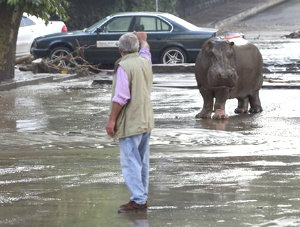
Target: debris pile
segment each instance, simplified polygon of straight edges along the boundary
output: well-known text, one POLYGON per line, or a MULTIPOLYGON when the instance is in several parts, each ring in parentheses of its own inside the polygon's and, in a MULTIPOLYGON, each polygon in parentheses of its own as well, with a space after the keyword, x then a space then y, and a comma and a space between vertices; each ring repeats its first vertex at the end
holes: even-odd
POLYGON ((31 71, 34 73, 50 73, 73 74, 77 74, 79 73, 85 75, 98 74, 96 73, 110 71, 112 70, 101 69, 99 65, 94 65, 88 62, 84 57, 84 50, 90 47, 81 47, 78 42, 78 45, 75 51, 66 55, 58 57, 54 59, 44 58, 34 59, 33 55, 29 55, 17 58, 15 62, 20 71, 31 71))
POLYGON ((294 38, 292 39, 300 38, 300 29, 299 31, 293 32, 288 35, 284 35, 285 38, 294 38))

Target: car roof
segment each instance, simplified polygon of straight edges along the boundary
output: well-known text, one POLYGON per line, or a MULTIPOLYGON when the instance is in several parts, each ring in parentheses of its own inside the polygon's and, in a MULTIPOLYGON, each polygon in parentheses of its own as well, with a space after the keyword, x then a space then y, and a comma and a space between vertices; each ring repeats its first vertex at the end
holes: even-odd
POLYGON ((140 15, 150 15, 148 16, 153 15, 151 16, 156 15, 166 15, 169 13, 161 12, 152 12, 144 11, 141 11, 137 12, 121 12, 110 15, 113 16, 122 16, 135 15, 133 16, 140 15))
POLYGON ((192 31, 196 31, 200 29, 203 31, 212 32, 216 32, 217 30, 218 29, 210 28, 201 28, 175 15, 169 13, 163 12, 159 12, 143 11, 140 11, 136 12, 121 12, 109 15, 107 18, 110 18, 120 16, 159 16, 172 21, 178 25, 192 31))
POLYGON ((25 12, 23 13, 23 17, 27 17, 28 18, 36 23, 41 23, 45 24, 45 21, 43 19, 33 15, 29 14, 25 12))

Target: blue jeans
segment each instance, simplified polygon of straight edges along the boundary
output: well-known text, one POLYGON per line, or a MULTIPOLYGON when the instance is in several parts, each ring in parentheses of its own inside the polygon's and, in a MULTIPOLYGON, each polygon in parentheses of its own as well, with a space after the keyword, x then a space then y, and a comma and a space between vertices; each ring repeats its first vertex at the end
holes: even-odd
POLYGON ((149 173, 149 158, 150 152, 149 143, 151 131, 145 133, 119 139, 120 145, 120 159, 123 176, 126 184, 131 194, 130 200, 135 202, 138 204, 146 204, 148 197, 149 173))

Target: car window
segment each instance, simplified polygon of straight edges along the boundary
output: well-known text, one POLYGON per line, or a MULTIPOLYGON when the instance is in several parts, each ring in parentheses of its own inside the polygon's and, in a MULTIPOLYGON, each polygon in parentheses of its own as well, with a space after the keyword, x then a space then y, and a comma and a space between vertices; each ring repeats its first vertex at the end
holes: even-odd
POLYGON ((198 28, 197 26, 186 21, 174 15, 170 14, 165 14, 164 16, 169 19, 176 22, 177 23, 186 28, 190 30, 195 31, 199 30, 199 26, 198 28))
POLYGON ((129 31, 129 29, 132 19, 132 17, 117 17, 119 18, 115 18, 110 21, 105 25, 104 24, 103 31, 106 32, 125 32, 129 31))
POLYGON ((160 19, 156 19, 157 26, 157 30, 160 31, 170 31, 171 29, 170 25, 165 22, 164 21, 160 19))
POLYGON ((101 25, 107 20, 109 19, 109 15, 108 17, 102 19, 89 27, 84 29, 84 31, 92 31, 96 29, 101 25))
POLYGON ((21 20, 20 27, 28 26, 33 25, 35 25, 35 23, 30 19, 24 16, 23 16, 21 20))
POLYGON ((164 21, 156 17, 152 17, 146 16, 144 17, 137 17, 136 20, 134 28, 134 30, 139 31, 153 32, 160 31, 170 31, 171 29, 170 25, 168 24, 164 21))

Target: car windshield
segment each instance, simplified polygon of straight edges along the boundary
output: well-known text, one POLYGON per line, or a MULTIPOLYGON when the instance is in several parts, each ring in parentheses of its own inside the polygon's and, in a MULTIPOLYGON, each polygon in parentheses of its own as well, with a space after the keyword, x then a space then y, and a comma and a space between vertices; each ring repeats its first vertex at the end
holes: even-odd
POLYGON ((177 23, 190 30, 199 30, 199 26, 198 28, 197 26, 186 21, 178 17, 171 14, 164 14, 165 17, 171 20, 172 20, 177 23))
POLYGON ((83 29, 83 31, 88 32, 94 31, 96 29, 102 24, 110 18, 110 16, 108 16, 104 18, 94 24, 87 28, 83 29))

